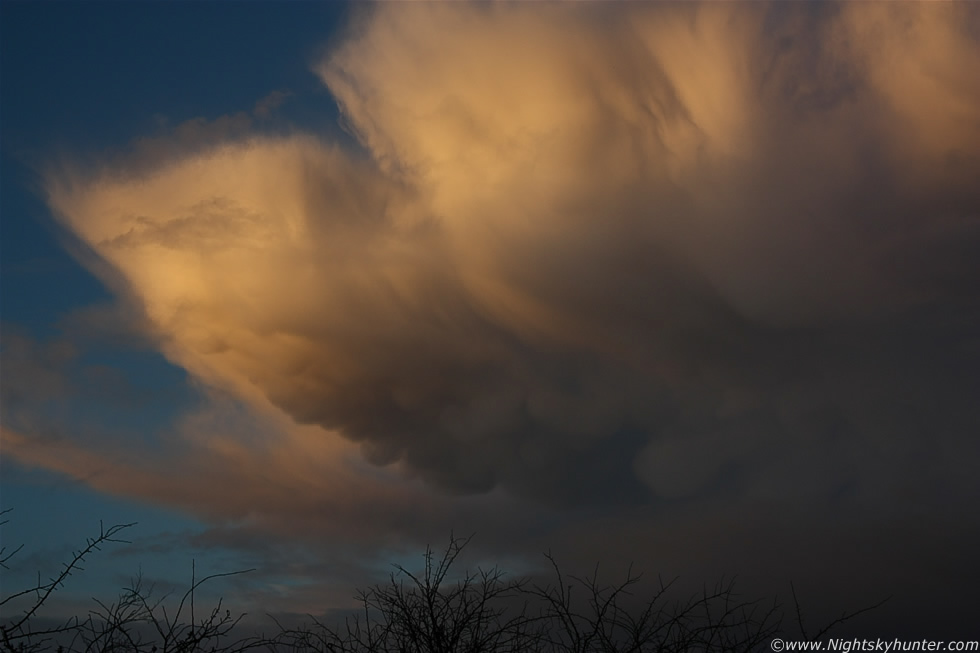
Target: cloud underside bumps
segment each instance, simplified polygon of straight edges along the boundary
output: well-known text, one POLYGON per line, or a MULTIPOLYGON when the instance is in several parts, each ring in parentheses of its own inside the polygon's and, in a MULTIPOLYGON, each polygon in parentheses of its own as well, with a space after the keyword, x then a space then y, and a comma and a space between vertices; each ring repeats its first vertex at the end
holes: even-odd
MULTIPOLYGON (((964 454, 974 455, 979 373, 980 149, 980 10, 970 4, 779 4, 473 5, 414 3, 366 7, 314 70, 337 100, 359 150, 299 132, 286 136, 253 131, 176 145, 130 168, 117 162, 94 171, 65 165, 47 176, 48 203, 61 222, 87 248, 82 256, 132 310, 164 354, 204 386, 228 394, 280 425, 283 459, 270 468, 284 475, 320 439, 344 455, 324 464, 339 469, 356 456, 419 479, 435 493, 478 494, 493 491, 560 504, 647 502, 732 494, 863 501, 960 493, 969 484, 964 454)), ((266 455, 261 435, 223 451, 202 435, 193 441, 219 465, 266 455)), ((27 437, 7 435, 15 456, 41 461, 27 437)), ((343 476, 363 485, 373 466, 343 476)), ((344 492, 318 482, 313 491, 344 492)))

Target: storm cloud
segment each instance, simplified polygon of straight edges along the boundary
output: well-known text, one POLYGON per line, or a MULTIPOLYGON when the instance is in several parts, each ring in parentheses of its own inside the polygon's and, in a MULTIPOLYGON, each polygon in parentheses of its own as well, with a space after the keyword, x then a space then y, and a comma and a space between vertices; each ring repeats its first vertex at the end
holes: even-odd
POLYGON ((49 206, 87 249, 83 256, 123 300, 140 311, 163 354, 206 384, 358 444, 368 462, 395 467, 447 493, 484 493, 496 488, 549 503, 641 503, 721 492, 794 492, 823 497, 957 492, 976 485, 960 461, 976 453, 980 296, 980 93, 977 7, 966 4, 790 4, 471 5, 415 3, 366 7, 315 70, 337 100, 360 149, 311 136, 250 133, 177 147, 132 167, 117 162, 94 171, 63 165, 46 176, 49 206))
POLYGON ((191 537, 172 533, 161 548, 230 551, 262 568, 249 608, 312 613, 350 605, 348 586, 455 533, 477 533, 471 555, 519 571, 536 569, 549 549, 573 572, 613 560, 699 583, 738 573, 749 591, 784 596, 792 579, 814 614, 831 617, 894 596, 881 613, 878 634, 945 637, 973 621, 980 440, 980 54, 980 5, 965 3, 385 3, 358 5, 311 64, 309 82, 336 101, 343 131, 330 134, 289 123, 292 108, 317 104, 303 88, 277 80, 243 103, 179 123, 160 116, 124 150, 47 157, 40 184, 64 245, 112 292, 108 304, 78 308, 50 331, 3 326, 3 464, 48 469, 94 490, 195 516, 206 530, 191 537))

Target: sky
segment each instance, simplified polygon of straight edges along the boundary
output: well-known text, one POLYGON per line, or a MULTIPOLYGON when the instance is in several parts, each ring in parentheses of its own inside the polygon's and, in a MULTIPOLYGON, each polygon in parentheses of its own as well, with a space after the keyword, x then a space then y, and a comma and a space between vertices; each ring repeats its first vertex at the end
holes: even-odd
POLYGON ((0 368, 4 545, 26 544, 4 575, 3 593, 46 572, 104 524, 136 522, 126 544, 108 548, 60 592, 61 610, 116 589, 138 570, 166 587, 196 566, 214 572, 257 569, 217 588, 250 612, 317 614, 350 606, 353 591, 455 533, 475 534, 468 552, 474 561, 534 574, 549 550, 570 569, 635 567, 698 587, 734 575, 747 595, 788 598, 791 582, 814 620, 890 599, 849 627, 866 636, 975 637, 976 546, 980 525, 980 75, 980 5, 972 3, 377 3, 4 3, 0 43, 0 368))

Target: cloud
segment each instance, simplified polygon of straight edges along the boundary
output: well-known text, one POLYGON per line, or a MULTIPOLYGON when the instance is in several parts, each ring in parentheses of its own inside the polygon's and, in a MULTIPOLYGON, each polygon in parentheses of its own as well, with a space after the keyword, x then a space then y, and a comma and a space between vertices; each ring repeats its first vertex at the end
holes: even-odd
POLYGON ((64 336, 45 342, 3 327, 3 460, 54 470, 103 492, 173 507, 210 525, 194 544, 260 560, 255 605, 304 612, 342 605, 366 572, 456 534, 476 532, 477 554, 532 570, 549 549, 576 571, 612 556, 696 583, 735 573, 760 592, 785 591, 790 579, 833 619, 841 609, 841 578, 856 608, 895 594, 876 633, 971 623, 976 520, 980 363, 980 88, 971 72, 980 66, 980 9, 971 4, 514 4, 391 3, 365 6, 314 69, 337 101, 357 147, 295 130, 272 132, 264 119, 285 96, 273 91, 249 112, 187 122, 141 139, 101 163, 61 161, 46 174, 47 199, 76 255, 113 291, 119 304, 78 312, 63 323, 64 336), (195 398, 164 396, 132 372, 109 369, 91 349, 152 346, 185 372, 195 398), (312 574, 330 587, 294 585, 312 574), (287 593, 268 587, 285 579, 295 586, 287 593))
MULTIPOLYGON (((445 492, 469 494, 501 489, 558 504, 630 503, 765 486, 781 460, 812 451, 809 493, 890 492, 932 451, 939 469, 970 444, 966 431, 977 415, 963 396, 975 387, 980 196, 971 183, 980 171, 980 88, 966 72, 980 55, 974 34, 978 12, 968 5, 711 5, 382 5, 367 9, 316 69, 364 147, 359 153, 304 135, 235 134, 181 144, 127 172, 113 165, 93 174, 70 168, 48 176, 49 206, 84 244, 125 302, 143 312, 164 355, 202 382, 287 419, 343 436, 377 465, 391 465, 445 492), (883 454, 891 470, 865 478, 859 466, 883 454)), ((969 482, 956 474, 936 484, 969 482)))
POLYGON ((259 118, 269 118, 291 95, 290 91, 274 90, 264 97, 257 101, 253 110, 254 115, 259 118))

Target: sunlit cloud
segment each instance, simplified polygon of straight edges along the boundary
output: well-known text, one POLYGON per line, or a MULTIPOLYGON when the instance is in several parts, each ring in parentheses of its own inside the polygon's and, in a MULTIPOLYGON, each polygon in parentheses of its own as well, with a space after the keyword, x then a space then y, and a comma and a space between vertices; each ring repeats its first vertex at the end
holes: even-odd
MULTIPOLYGON (((906 332, 917 308, 936 302, 955 312, 971 301, 961 288, 978 248, 975 179, 980 171, 980 86, 966 71, 977 69, 980 49, 968 30, 978 13, 968 5, 708 5, 379 5, 364 10, 345 39, 315 66, 364 148, 356 152, 308 135, 272 136, 199 124, 178 128, 169 148, 137 147, 138 166, 62 167, 47 176, 48 203, 124 303, 139 310, 161 352, 199 381, 297 427, 288 443, 220 436, 197 445, 239 468, 259 449, 275 469, 276 453, 346 469, 358 457, 452 493, 482 493, 495 488, 559 503, 699 496, 739 469, 758 480, 787 438, 799 446, 827 435, 812 420, 855 441, 834 451, 839 483, 849 483, 845 463, 914 434, 888 417, 894 392, 916 391, 921 367, 906 332), (851 401, 850 379, 873 378, 876 364, 908 353, 872 401, 851 401), (826 358, 842 342, 846 357, 826 358)), ((289 493, 336 494, 347 483, 365 483, 366 466, 326 488, 294 470, 289 493)), ((944 437, 956 443, 968 418, 957 404, 953 413, 922 418, 950 422, 944 437)), ((273 93, 255 111, 269 111, 285 97, 273 93)), ((913 454, 899 446, 898 470, 912 463, 913 454)), ((942 339, 946 324, 922 325, 942 339)), ((954 332, 944 356, 961 350, 954 332)))
MULTIPOLYGON (((46 199, 78 256, 116 295, 119 307, 78 323, 89 330, 119 319, 186 372, 203 400, 146 441, 27 417, 62 388, 58 371, 72 347, 6 339, 4 456, 77 479, 101 491, 179 508, 215 525, 205 539, 241 544, 257 531, 293 541, 341 542, 349 559, 443 538, 448 527, 481 529, 483 541, 515 555, 573 541, 583 561, 617 541, 633 557, 657 552, 687 571, 719 554, 714 544, 724 536, 729 560, 780 561, 810 524, 829 525, 811 545, 843 548, 848 536, 898 555, 859 514, 920 515, 940 533, 976 503, 978 344, 977 263, 980 259, 980 98, 977 6, 966 4, 519 4, 387 3, 362 7, 344 36, 313 68, 337 101, 357 148, 303 132, 271 133, 263 127, 287 94, 275 91, 239 114, 185 122, 95 166, 62 161, 45 174, 46 199), (758 545, 764 524, 786 526, 768 547, 758 545), (735 517, 744 505, 762 506, 750 521, 735 517)), ((896 562, 849 565, 880 580, 896 562)))

